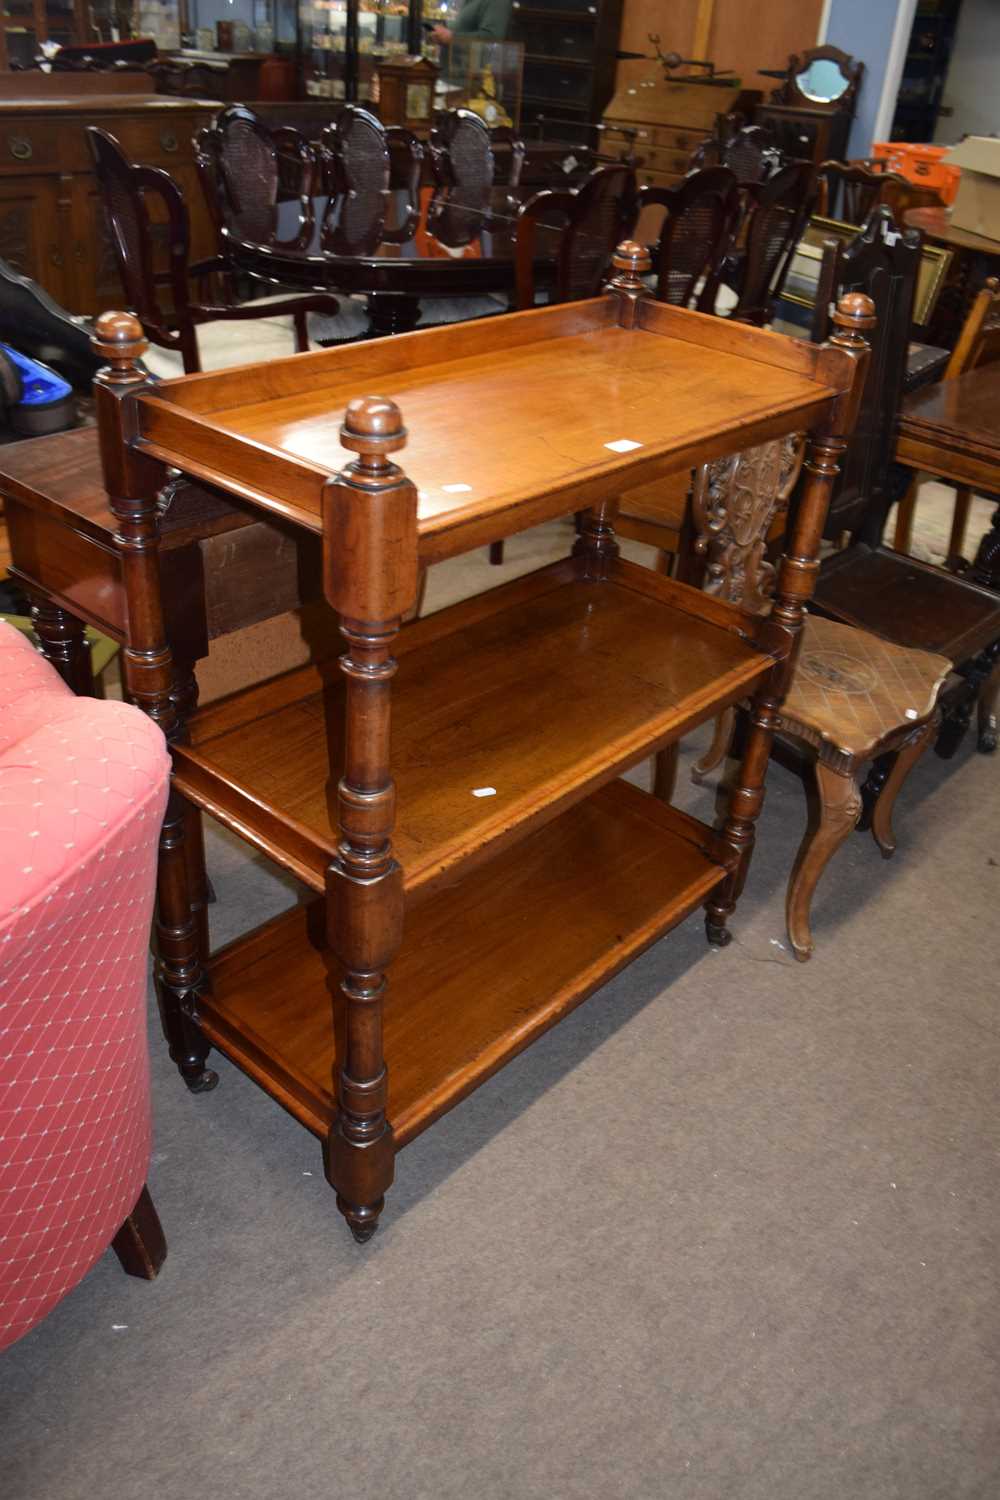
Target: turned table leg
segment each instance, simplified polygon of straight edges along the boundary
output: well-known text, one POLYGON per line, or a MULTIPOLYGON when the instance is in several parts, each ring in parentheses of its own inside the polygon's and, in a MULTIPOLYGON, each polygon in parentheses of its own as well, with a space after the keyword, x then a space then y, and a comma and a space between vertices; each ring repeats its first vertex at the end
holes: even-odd
MULTIPOLYGON (((131 314, 108 312, 96 319, 93 342, 96 352, 110 363, 96 375, 94 385, 105 487, 117 522, 116 538, 128 606, 128 635, 122 653, 127 694, 161 729, 170 745, 185 734, 177 703, 191 687, 182 680, 179 689, 166 636, 160 587, 157 494, 163 469, 132 446, 130 398, 147 384, 140 362, 147 347, 140 323, 131 314)), ((185 835, 190 816, 185 800, 171 787, 160 839, 157 883, 156 940, 156 989, 162 1024, 169 1050, 189 1089, 198 1093, 213 1088, 219 1078, 204 1065, 211 1047, 197 1023, 197 999, 206 977, 202 968, 198 924, 193 913, 185 835)))
POLYGON ((817 826, 808 828, 790 877, 786 899, 786 922, 789 939, 796 959, 806 962, 814 951, 809 919, 812 898, 819 879, 833 855, 855 827, 861 808, 861 799, 853 774, 833 769, 822 761, 817 761, 815 769, 820 808, 817 826))
POLYGON ((50 600, 39 595, 31 599, 31 614, 34 631, 41 648, 41 653, 53 666, 70 689, 79 696, 95 696, 95 688, 90 649, 85 633, 85 626, 82 621, 50 600))
POLYGON ((324 492, 324 537, 336 540, 323 550, 326 599, 339 614, 348 650, 339 662, 346 681, 344 762, 337 793, 340 838, 337 855, 327 871, 327 937, 343 971, 333 1009, 344 1014, 334 1069, 336 1112, 325 1145, 325 1172, 337 1195, 337 1203, 358 1243, 368 1240, 376 1229, 394 1173, 395 1147, 388 1115, 388 1073, 383 1047, 383 1014, 388 968, 402 941, 403 873, 393 855, 391 839, 395 816, 395 789, 390 770, 391 683, 397 667, 392 652, 402 618, 413 608, 417 594, 416 490, 386 456, 404 445, 405 433, 397 406, 373 396, 350 402, 341 432, 342 445, 359 455, 324 492))

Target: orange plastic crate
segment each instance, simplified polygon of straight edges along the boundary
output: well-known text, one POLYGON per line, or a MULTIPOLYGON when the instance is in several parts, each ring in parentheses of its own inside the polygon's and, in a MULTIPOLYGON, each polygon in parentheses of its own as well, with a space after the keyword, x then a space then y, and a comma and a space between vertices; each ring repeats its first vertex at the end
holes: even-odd
POLYGON ((873 157, 885 160, 888 170, 898 173, 913 183, 933 189, 938 192, 945 203, 950 204, 956 196, 961 169, 943 160, 949 148, 924 144, 913 144, 898 142, 874 142, 872 148, 873 157))

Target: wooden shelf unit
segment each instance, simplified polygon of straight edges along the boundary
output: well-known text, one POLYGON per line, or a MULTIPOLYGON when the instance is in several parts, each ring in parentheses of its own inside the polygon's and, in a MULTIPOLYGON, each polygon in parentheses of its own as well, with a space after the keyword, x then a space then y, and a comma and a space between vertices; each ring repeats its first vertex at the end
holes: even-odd
POLYGON ((96 384, 107 490, 118 522, 129 617, 123 661, 132 695, 161 723, 173 744, 176 775, 160 848, 158 992, 171 1054, 193 1090, 212 1086, 207 1054, 216 1045, 324 1141, 324 1167, 355 1237, 366 1240, 376 1226, 398 1149, 700 903, 719 944, 745 878, 773 733, 807 599, 838 455, 854 416, 864 365, 862 298, 831 345, 818 347, 653 303, 638 278, 646 252, 622 246, 610 292, 585 302, 144 386, 141 329, 127 314, 98 321, 99 347, 113 362, 96 384), (159 599, 160 489, 172 469, 223 489, 230 503, 323 536, 324 589, 348 645, 338 669, 308 666, 182 718, 159 599), (808 475, 768 623, 618 558, 612 529, 617 494, 807 426, 814 436, 808 475), (209 957, 198 911, 205 889, 192 806, 207 809, 322 895, 209 957), (747 749, 728 818, 718 833, 615 778, 644 757, 749 693, 754 698, 747 749), (416 599, 418 567, 586 506, 572 558, 420 621, 400 625, 416 599), (405 446, 405 473, 391 457, 405 446))

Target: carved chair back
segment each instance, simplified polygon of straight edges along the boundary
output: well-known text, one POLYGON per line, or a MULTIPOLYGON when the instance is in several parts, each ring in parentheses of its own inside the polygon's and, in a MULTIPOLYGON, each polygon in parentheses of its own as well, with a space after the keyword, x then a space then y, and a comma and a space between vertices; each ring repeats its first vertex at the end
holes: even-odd
POLYGON ((655 294, 660 300, 682 307, 690 307, 697 291, 696 309, 705 312, 714 311, 723 261, 730 248, 739 222, 741 197, 736 175, 726 167, 708 167, 691 174, 676 188, 642 187, 638 196, 640 211, 650 205, 663 205, 667 210, 654 256, 655 294))
POLYGON ((879 545, 888 511, 896 497, 890 482, 897 418, 905 377, 921 246, 920 234, 914 230, 900 230, 888 206, 877 206, 861 231, 847 246, 831 241, 824 247, 812 335, 818 343, 829 337, 832 319, 831 306, 847 292, 865 292, 874 302, 877 321, 871 336, 871 356, 855 429, 841 464, 841 472, 827 522, 826 535, 835 539, 847 529, 853 538, 879 545))
POLYGON ((856 162, 849 163, 830 160, 822 163, 817 172, 817 189, 816 212, 819 216, 836 219, 852 225, 862 225, 876 206, 890 201, 895 193, 901 191, 905 194, 908 184, 899 174, 877 170, 856 162))
POLYGON ((804 434, 793 434, 705 464, 695 470, 691 498, 695 556, 702 560, 701 586, 706 591, 755 615, 766 613, 770 607, 776 580, 776 567, 767 557, 769 539, 773 539, 779 519, 784 515, 801 469, 805 448, 804 434))
POLYGON ((334 124, 325 128, 319 141, 329 199, 323 229, 323 245, 337 254, 356 254, 374 251, 381 242, 404 243, 414 235, 419 216, 419 191, 423 149, 412 133, 399 126, 385 127, 372 112, 356 105, 346 105, 334 124), (398 206, 395 201, 396 194, 403 200, 398 206))
POLYGON ((516 296, 518 309, 532 307, 535 299, 534 268, 538 226, 558 235, 555 283, 551 301, 572 301, 597 295, 617 244, 626 237, 635 219, 637 198, 633 168, 625 165, 611 165, 595 169, 579 188, 567 191, 541 190, 523 204, 518 214, 515 253, 516 296))
POLYGON ((790 162, 773 177, 748 189, 751 203, 750 217, 746 231, 746 250, 738 303, 732 315, 738 319, 760 325, 770 322, 792 258, 812 209, 815 193, 815 172, 811 162, 790 162))

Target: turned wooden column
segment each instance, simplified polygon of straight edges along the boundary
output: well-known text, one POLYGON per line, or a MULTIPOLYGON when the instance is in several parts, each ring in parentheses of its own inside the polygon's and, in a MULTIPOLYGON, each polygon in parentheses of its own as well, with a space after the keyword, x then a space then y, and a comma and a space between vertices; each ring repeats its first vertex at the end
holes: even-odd
MULTIPOLYGON (((577 537, 571 553, 580 560, 581 575, 588 581, 605 581, 611 563, 620 553, 614 530, 614 521, 618 507, 617 498, 611 498, 578 513, 577 537)), ((633 241, 624 241, 617 248, 612 258, 612 274, 605 286, 605 291, 616 294, 619 299, 619 325, 628 328, 634 326, 636 301, 651 294, 640 276, 650 270, 650 257, 645 247, 633 241)))
POLYGON ((324 583, 327 600, 339 614, 348 650, 339 663, 346 679, 344 772, 338 786, 339 846, 327 874, 327 935, 343 969, 340 988, 346 1004, 343 1051, 335 1065, 336 1114, 327 1143, 326 1170, 340 1209, 359 1243, 373 1235, 394 1171, 394 1144, 387 1112, 387 1078, 382 1031, 386 971, 402 940, 403 874, 391 851, 396 796, 389 765, 391 681, 397 667, 391 651, 403 617, 414 605, 417 592, 417 491, 388 455, 404 446, 406 436, 399 410, 390 400, 367 396, 348 405, 340 441, 357 456, 324 493, 324 583))
POLYGON ((870 351, 865 335, 875 324, 874 304, 866 294, 850 293, 841 298, 832 317, 837 329, 828 343, 854 366, 845 396, 838 402, 826 429, 812 433, 804 466, 806 478, 784 554, 779 565, 773 606, 758 635, 760 645, 781 655, 752 700, 744 755, 722 832, 723 839, 738 856, 736 868, 706 905, 706 929, 709 942, 723 947, 732 939, 726 923, 744 887, 755 836, 755 824, 764 802, 764 781, 782 702, 790 686, 800 645, 805 606, 814 590, 819 567, 819 547, 842 455, 855 422, 870 351))
POLYGON ((39 596, 31 596, 31 615, 34 631, 45 659, 49 661, 69 688, 77 695, 94 697, 95 687, 89 643, 86 639, 84 622, 50 600, 39 596))
MULTIPOLYGON (((175 702, 174 670, 166 635, 160 588, 157 494, 163 475, 162 467, 134 448, 136 429, 133 397, 150 382, 139 363, 148 346, 138 320, 129 313, 105 312, 94 322, 93 347, 109 363, 95 375, 94 388, 103 476, 111 508, 118 522, 115 540, 121 560, 127 607, 127 631, 122 660, 128 696, 158 724, 170 744, 183 734, 175 702)), ((156 929, 156 984, 161 1020, 169 1051, 189 1089, 196 1093, 215 1087, 218 1075, 204 1066, 210 1047, 197 1025, 197 995, 205 979, 200 961, 198 924, 192 912, 185 845, 188 811, 184 800, 171 788, 159 845, 156 929)))

